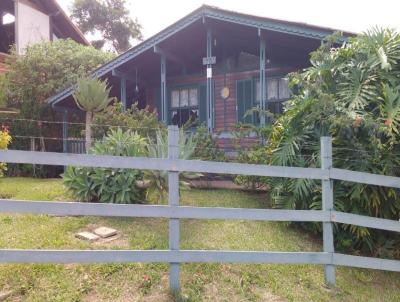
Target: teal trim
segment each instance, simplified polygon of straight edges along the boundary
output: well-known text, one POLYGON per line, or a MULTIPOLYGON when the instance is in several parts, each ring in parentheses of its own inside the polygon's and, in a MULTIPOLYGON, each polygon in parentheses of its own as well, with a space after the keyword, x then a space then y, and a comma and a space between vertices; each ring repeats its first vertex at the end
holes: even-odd
POLYGON ((253 92, 253 88, 254 84, 252 78, 247 79, 236 80, 236 90, 237 118, 237 122, 253 123, 254 119, 252 115, 248 115, 245 119, 244 116, 247 111, 253 108, 253 98, 254 100, 253 92))
POLYGON ((123 105, 123 110, 126 111, 127 109, 127 82, 126 78, 122 78, 120 79, 121 93, 121 101, 123 105))
MULTIPOLYGON (((266 42, 260 31, 260 54, 259 52, 260 64, 259 76, 260 82, 260 106, 261 110, 265 110, 266 108, 267 91, 266 68, 265 69, 266 63, 266 42)), ((265 119, 266 119, 264 115, 262 115, 260 119, 260 125, 261 127, 265 126, 265 119)), ((255 95, 255 93, 252 94, 255 95)))
POLYGON ((168 97, 167 96, 168 92, 167 89, 167 85, 166 81, 167 81, 166 77, 167 69, 167 63, 165 55, 161 55, 160 66, 160 76, 161 74, 160 83, 160 92, 161 102, 160 100, 161 106, 161 120, 166 124, 168 123, 167 110, 168 97))

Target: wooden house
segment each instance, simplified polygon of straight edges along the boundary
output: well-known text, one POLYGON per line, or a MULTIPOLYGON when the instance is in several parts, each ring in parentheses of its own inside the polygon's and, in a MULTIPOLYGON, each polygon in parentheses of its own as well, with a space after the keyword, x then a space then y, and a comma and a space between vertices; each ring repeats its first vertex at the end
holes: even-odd
MULTIPOLYGON (((229 140, 232 128, 239 122, 244 121, 258 125, 265 125, 266 120, 256 114, 245 116, 246 111, 254 107, 269 110, 274 113, 282 112, 283 103, 290 98, 287 73, 300 70, 310 65, 309 54, 320 46, 323 39, 335 32, 334 29, 244 14, 203 5, 185 17, 105 64, 93 72, 93 76, 107 80, 112 86, 111 93, 122 101, 126 109, 136 101, 141 109, 148 105, 157 110, 160 120, 167 124, 183 125, 190 119, 205 123, 210 131, 217 133, 220 140, 229 140)), ((71 86, 52 97, 48 100, 54 109, 63 112, 66 121, 71 110, 77 110, 72 95, 75 87, 71 86)), ((341 42, 346 40, 353 33, 345 33, 341 42)), ((68 131, 64 129, 64 139, 68 131)))

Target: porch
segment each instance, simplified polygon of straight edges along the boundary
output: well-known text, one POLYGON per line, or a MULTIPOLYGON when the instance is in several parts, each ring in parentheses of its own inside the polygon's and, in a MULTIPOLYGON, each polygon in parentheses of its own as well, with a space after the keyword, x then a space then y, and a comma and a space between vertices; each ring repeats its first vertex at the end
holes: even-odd
MULTIPOLYGON (((231 131, 237 123, 242 122, 263 126, 269 121, 262 115, 245 113, 250 109, 256 107, 277 114, 282 112, 283 105, 290 97, 287 74, 309 66, 309 53, 318 48, 323 38, 332 33, 332 31, 307 25, 245 15, 204 6, 95 71, 92 75, 105 80, 112 86, 111 94, 119 99, 125 108, 129 108, 134 102, 141 108, 148 106, 152 110, 157 110, 159 118, 163 123, 181 126, 190 121, 196 124, 205 124, 210 132, 220 133, 221 140, 229 140, 231 131)), ((74 87, 70 87, 49 100, 55 110, 61 111, 66 122, 71 111, 77 109, 71 96, 74 87)), ((68 129, 64 129, 64 134, 68 134, 68 129)))

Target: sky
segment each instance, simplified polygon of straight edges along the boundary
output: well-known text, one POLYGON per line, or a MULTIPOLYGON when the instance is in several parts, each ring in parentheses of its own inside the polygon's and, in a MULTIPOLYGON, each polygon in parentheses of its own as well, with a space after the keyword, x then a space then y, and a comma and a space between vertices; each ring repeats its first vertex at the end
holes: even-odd
MULTIPOLYGON (((133 18, 137 18, 143 28, 142 32, 145 39, 155 34, 197 8, 203 4, 207 4, 221 8, 266 17, 275 18, 301 22, 355 32, 362 32, 374 26, 382 26, 395 28, 400 31, 400 0, 289 0, 209 0, 205 2, 207 0, 163 0, 159 1, 145 0, 127 0, 130 11, 133 18)), ((67 12, 73 0, 56 0, 67 12)))

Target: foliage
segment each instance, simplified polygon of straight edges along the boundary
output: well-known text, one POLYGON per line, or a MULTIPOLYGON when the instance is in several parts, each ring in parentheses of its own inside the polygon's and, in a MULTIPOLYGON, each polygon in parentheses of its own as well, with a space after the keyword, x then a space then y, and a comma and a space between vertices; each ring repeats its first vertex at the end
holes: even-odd
MULTIPOLYGON (((240 123, 241 124, 236 125, 235 131, 233 132, 234 138, 233 140, 235 149, 237 153, 236 161, 241 163, 260 164, 268 164, 268 156, 265 144, 266 138, 271 130, 271 126, 261 127, 256 125, 240 123), (251 145, 248 147, 243 147, 244 140, 250 140, 251 145)), ((266 177, 255 176, 239 175, 234 178, 235 183, 243 186, 248 189, 255 190, 265 188, 266 177)), ((253 113, 253 110, 249 110, 246 114, 253 113)))
POLYGON ((93 121, 93 129, 94 137, 103 137, 110 128, 120 127, 125 130, 133 130, 145 137, 154 137, 155 133, 155 130, 164 128, 164 125, 158 121, 158 117, 156 112, 150 111, 148 107, 139 110, 137 103, 134 103, 131 108, 128 108, 125 112, 121 102, 115 102, 102 111, 95 115, 93 121))
MULTIPOLYGON (((60 119, 47 103, 46 99, 53 95, 59 90, 73 83, 76 79, 85 75, 94 69, 111 59, 113 55, 102 52, 92 47, 81 45, 70 39, 65 40, 61 39, 51 42, 43 42, 27 47, 24 56, 19 56, 13 51, 11 57, 8 61, 10 71, 6 74, 7 90, 7 106, 19 109, 20 114, 11 118, 25 119, 21 121, 8 123, 10 132, 14 138, 12 143, 13 149, 26 150, 32 150, 31 139, 19 138, 14 136, 36 137, 36 150, 45 150, 60 151, 62 147, 60 140, 46 140, 42 137, 59 137, 62 132, 61 124, 51 123, 60 119), (25 120, 50 121, 48 122, 38 122, 25 120)), ((19 175, 25 171, 29 175, 39 175, 45 177, 54 177, 58 174, 53 167, 36 165, 33 170, 32 166, 10 165, 8 169, 19 175)))
MULTIPOLYGON (((7 128, 3 127, 0 131, 0 150, 6 150, 11 141, 12 140, 7 128)), ((4 171, 7 169, 6 164, 4 163, 0 163, 0 177, 3 176, 4 171)))
POLYGON ((6 106, 8 93, 8 87, 9 85, 5 74, 0 74, 0 108, 2 108, 6 106))
POLYGON ((74 0, 72 8, 72 13, 71 17, 75 20, 83 33, 100 34, 103 38, 91 42, 97 48, 102 48, 105 44, 110 43, 114 51, 118 53, 122 53, 130 48, 132 40, 141 40, 142 36, 141 31, 142 27, 136 19, 134 21, 129 15, 129 11, 126 7, 126 0, 74 0))
MULTIPOLYGON (((166 192, 168 192, 168 171, 150 170, 144 171, 144 178, 149 187, 147 193, 151 195, 156 193, 159 202, 164 200, 166 192)), ((166 130, 157 130, 156 135, 154 139, 149 138, 150 143, 147 146, 147 153, 150 158, 168 158, 168 135, 166 130)), ((180 128, 179 132, 178 153, 178 159, 191 159, 196 149, 196 143, 192 135, 186 135, 184 130, 180 128)), ((201 174, 184 172, 180 174, 183 178, 190 179, 201 177, 201 174)), ((184 187, 188 187, 188 183, 181 181, 180 184, 184 187)))
MULTIPOLYGON (((270 164, 303 167, 318 167, 320 162, 319 140, 321 136, 329 135, 333 136, 333 151, 334 167, 387 175, 400 176, 400 139, 399 132, 400 110, 400 34, 390 29, 374 29, 349 40, 349 43, 339 48, 334 48, 337 36, 332 37, 311 55, 312 66, 301 73, 291 75, 291 85, 299 87, 297 95, 287 104, 284 115, 277 120, 270 134, 267 154, 271 154, 270 164)), ((398 220, 400 215, 400 192, 395 189, 337 181, 335 185, 335 208, 345 212, 398 220)), ((337 224, 335 238, 340 249, 358 249, 382 256, 400 257, 400 240, 391 233, 359 227, 337 224)), ((272 191, 272 199, 276 206, 291 209, 321 209, 320 183, 312 180, 290 179, 275 179, 269 181, 272 191)), ((314 225, 314 230, 319 230, 319 226, 314 225)))
POLYGON ((41 105, 46 105, 45 100, 56 93, 59 90, 70 85, 78 79, 111 59, 114 55, 99 51, 92 47, 81 45, 70 39, 62 39, 50 42, 44 42, 28 46, 23 56, 18 56, 14 50, 8 61, 10 71, 6 75, 10 85, 10 94, 8 100, 10 106, 20 108, 30 117, 37 117, 42 109, 41 105))
POLYGON ((224 151, 220 149, 215 138, 211 133, 209 133, 207 128, 205 125, 201 125, 196 128, 193 139, 196 143, 196 147, 193 154, 193 158, 210 161, 226 161, 226 159, 224 151))
MULTIPOLYGON (((138 182, 142 180, 143 175, 141 171, 130 169, 91 168, 68 167, 63 175, 64 184, 72 194, 76 198, 80 201, 92 202, 123 203, 139 203, 144 201, 144 190, 138 186, 138 182)), ((129 130, 124 132, 120 129, 115 130, 110 130, 109 134, 101 141, 96 143, 90 151, 90 153, 97 155, 132 156, 144 156, 147 144, 146 139, 135 132, 129 130)))
POLYGON ((93 117, 94 113, 103 111, 114 99, 109 97, 111 87, 107 87, 107 81, 102 81, 98 79, 94 78, 79 78, 77 81, 77 87, 73 93, 73 97, 77 105, 81 110, 86 112, 85 132, 86 140, 86 150, 88 151, 91 147, 92 136, 91 131, 93 117))

